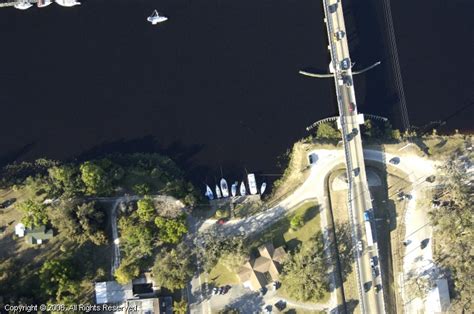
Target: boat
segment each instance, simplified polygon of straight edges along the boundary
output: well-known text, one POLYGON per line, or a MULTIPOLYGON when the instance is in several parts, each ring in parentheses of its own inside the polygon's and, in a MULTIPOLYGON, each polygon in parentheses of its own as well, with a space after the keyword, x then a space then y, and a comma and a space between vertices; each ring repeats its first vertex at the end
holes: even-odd
POLYGON ((215 190, 217 198, 221 198, 222 196, 221 192, 218 185, 216 183, 215 190))
POLYGON ((231 194, 234 198, 237 194, 237 189, 238 183, 236 180, 236 182, 232 184, 231 189, 231 194))
POLYGON ((54 0, 38 0, 37 5, 38 8, 42 8, 50 5, 53 1, 54 0))
POLYGON ((55 0, 56 3, 62 6, 67 7, 72 7, 78 5, 82 4, 81 3, 75 0, 55 0))
POLYGON ((240 186, 240 194, 241 196, 245 196, 246 194, 246 188, 243 180, 240 186))
POLYGON ((24 10, 25 10, 33 6, 28 0, 22 0, 20 1, 13 6, 17 9, 24 10))
POLYGON ((224 197, 228 197, 229 195, 229 191, 227 182, 223 177, 220 182, 221 192, 222 190, 222 196, 224 197))
POLYGON ((206 191, 205 196, 208 197, 209 200, 213 200, 214 198, 214 197, 213 193, 211 189, 207 184, 206 187, 206 191))
POLYGON ((253 173, 251 173, 247 175, 247 176, 249 187, 250 194, 254 195, 258 193, 258 191, 255 176, 253 173))
POLYGON ((154 10, 151 16, 148 17, 147 20, 148 21, 154 25, 165 21, 169 19, 168 18, 159 14, 157 10, 154 10))
POLYGON ((265 192, 267 184, 265 182, 263 183, 262 184, 260 189, 260 193, 261 195, 265 192))

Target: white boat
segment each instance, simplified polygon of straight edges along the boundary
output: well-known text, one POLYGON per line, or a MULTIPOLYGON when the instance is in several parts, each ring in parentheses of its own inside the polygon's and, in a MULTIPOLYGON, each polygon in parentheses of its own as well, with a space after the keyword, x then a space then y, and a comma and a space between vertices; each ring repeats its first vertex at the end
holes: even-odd
POLYGON ((38 8, 42 8, 50 5, 53 1, 51 0, 38 0, 37 5, 38 8))
POLYGON ((262 195, 265 191, 267 186, 268 185, 264 182, 265 183, 262 183, 260 190, 260 194, 262 195))
POLYGON ((218 185, 216 183, 215 190, 217 198, 221 198, 222 196, 221 192, 218 185))
POLYGON ((231 194, 234 198, 237 194, 237 189, 238 183, 236 180, 236 182, 232 184, 231 189, 231 194))
POLYGON ((165 21, 169 19, 168 18, 159 14, 157 10, 154 10, 151 16, 148 17, 147 20, 148 21, 154 25, 165 21))
POLYGON ((66 7, 72 7, 78 5, 82 4, 81 3, 75 0, 55 0, 55 2, 59 5, 66 7))
POLYGON ((250 194, 254 195, 258 193, 258 190, 256 182, 255 175, 252 173, 247 175, 249 187, 250 194))
POLYGON ((246 188, 243 180, 240 186, 240 192, 241 196, 245 196, 246 194, 246 188))
POLYGON ((206 191, 205 196, 208 197, 209 200, 213 200, 214 198, 214 197, 213 193, 211 189, 207 184, 206 187, 206 191))
POLYGON ((17 9, 24 10, 25 10, 33 6, 28 0, 22 0, 20 1, 13 6, 17 9))
POLYGON ((224 197, 228 197, 229 195, 229 191, 227 182, 223 177, 220 182, 221 192, 222 190, 222 196, 224 197))

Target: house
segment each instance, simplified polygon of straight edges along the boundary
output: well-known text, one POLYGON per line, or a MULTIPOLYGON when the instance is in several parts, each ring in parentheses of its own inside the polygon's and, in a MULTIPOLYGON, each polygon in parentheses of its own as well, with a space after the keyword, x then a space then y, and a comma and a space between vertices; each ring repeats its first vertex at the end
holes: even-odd
POLYGON ((128 300, 126 303, 126 308, 128 309, 127 314, 173 314, 172 300, 172 296, 165 296, 167 297, 151 298, 142 299, 128 300))
POLYGON ((286 256, 286 253, 283 247, 279 247, 275 249, 272 243, 266 243, 266 244, 258 248, 259 256, 255 258, 250 258, 240 269, 237 274, 241 283, 246 287, 252 290, 258 290, 266 286, 269 282, 278 280, 281 269, 281 264, 286 256))
POLYGON ((115 281, 109 281, 105 282, 96 282, 95 286, 96 304, 112 304, 123 303, 125 300, 133 298, 132 285, 131 283, 122 286, 115 281))
POLYGON ((53 230, 50 230, 52 229, 46 231, 46 226, 42 225, 43 226, 36 227, 32 229, 25 229, 25 234, 26 232, 25 238, 26 242, 30 244, 41 244, 46 240, 51 239, 53 236, 53 230))
POLYGON ((449 309, 450 305, 450 298, 447 279, 442 279, 436 280, 436 284, 434 288, 428 293, 425 304, 425 309, 427 313, 447 313, 449 309))
POLYGON ((19 223, 15 225, 15 235, 17 235, 19 237, 24 237, 25 235, 25 230, 26 228, 24 224, 23 223, 19 223))

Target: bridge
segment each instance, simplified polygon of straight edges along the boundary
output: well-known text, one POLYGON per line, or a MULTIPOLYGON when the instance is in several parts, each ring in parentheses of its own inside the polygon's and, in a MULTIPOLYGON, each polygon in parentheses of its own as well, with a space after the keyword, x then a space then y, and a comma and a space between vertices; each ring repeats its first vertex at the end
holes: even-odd
POLYGON ((355 249, 355 268, 358 279, 358 288, 360 304, 362 313, 385 313, 384 294, 384 288, 381 280, 382 274, 378 259, 379 254, 372 215, 372 201, 367 181, 362 142, 359 125, 363 123, 363 115, 358 114, 353 81, 353 75, 358 73, 352 71, 352 67, 346 33, 342 4, 340 0, 322 0, 325 14, 325 19, 329 42, 328 48, 331 56, 331 62, 329 66, 331 72, 330 76, 334 78, 339 113, 338 126, 342 134, 348 183, 348 206, 349 216, 352 232, 352 239, 355 249), (373 272, 371 263, 375 263, 375 267, 379 271, 373 272))

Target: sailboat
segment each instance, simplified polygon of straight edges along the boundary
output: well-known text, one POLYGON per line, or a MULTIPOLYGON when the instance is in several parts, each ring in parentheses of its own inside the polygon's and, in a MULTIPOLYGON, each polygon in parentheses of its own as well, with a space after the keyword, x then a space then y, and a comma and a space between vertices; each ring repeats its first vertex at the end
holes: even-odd
POLYGON ((237 181, 233 183, 231 187, 231 194, 234 198, 237 194, 237 189, 238 183, 237 181))
POLYGON ((240 187, 240 192, 241 196, 245 196, 246 194, 246 188, 244 182, 245 181, 242 181, 240 187))
POLYGON ((165 21, 169 19, 168 18, 159 14, 157 10, 154 10, 151 16, 148 17, 147 20, 148 21, 154 25, 165 21))
POLYGON ((216 183, 215 190, 217 198, 221 198, 222 196, 221 192, 218 185, 216 183))
POLYGON ((211 189, 207 184, 206 187, 206 191, 205 196, 208 197, 209 200, 213 200, 214 198, 214 197, 213 193, 211 189))
POLYGON ((33 5, 27 0, 22 0, 18 2, 13 6, 17 9, 24 10, 25 10, 31 7, 33 5))
POLYGON ((222 196, 224 197, 228 197, 229 195, 229 191, 227 182, 223 177, 220 182, 221 192, 222 190, 222 196))
POLYGON ((262 183, 260 190, 260 194, 262 195, 265 191, 267 186, 268 185, 264 182, 265 183, 262 183))
POLYGON ((54 1, 50 0, 38 0, 37 5, 38 8, 42 8, 47 6, 51 4, 54 1))
POLYGON ((62 6, 67 7, 72 7, 78 5, 82 4, 81 3, 75 0, 55 0, 56 3, 62 6))

